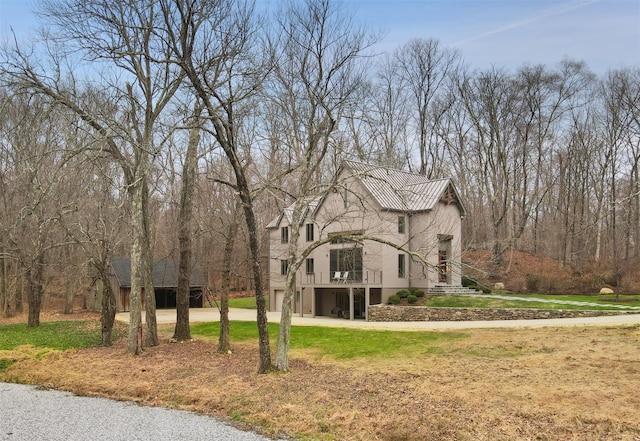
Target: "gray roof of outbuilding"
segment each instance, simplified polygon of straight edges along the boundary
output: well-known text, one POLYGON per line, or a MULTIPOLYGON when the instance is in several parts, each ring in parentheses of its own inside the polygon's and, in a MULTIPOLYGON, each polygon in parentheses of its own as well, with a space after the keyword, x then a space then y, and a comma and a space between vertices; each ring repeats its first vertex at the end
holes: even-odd
POLYGON ((359 179, 370 194, 378 203, 382 209, 407 212, 415 212, 432 210, 440 200, 447 188, 451 187, 463 216, 464 208, 452 180, 448 178, 432 180, 423 175, 399 170, 352 161, 345 161, 344 166, 350 169, 354 175, 359 179))
MULTIPOLYGON (((156 259, 153 265, 153 282, 155 288, 176 288, 178 283, 178 279, 179 261, 175 259, 156 259)), ((128 258, 111 258, 111 265, 120 287, 131 287, 131 260, 128 258)), ((190 282, 190 287, 202 287, 206 285, 206 281, 199 262, 195 260, 192 264, 192 270, 190 282)))

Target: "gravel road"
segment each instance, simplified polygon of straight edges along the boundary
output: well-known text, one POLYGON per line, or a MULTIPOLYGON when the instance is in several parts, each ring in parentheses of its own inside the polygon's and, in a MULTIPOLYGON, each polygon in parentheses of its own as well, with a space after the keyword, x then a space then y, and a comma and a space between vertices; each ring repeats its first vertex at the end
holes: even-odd
POLYGON ((222 420, 177 410, 141 406, 131 403, 98 398, 79 397, 69 393, 55 391, 39 390, 32 386, 0 383, 0 441, 31 441, 35 440, 52 441, 75 441, 84 440, 99 441, 186 440, 265 441, 269 439, 251 432, 245 432, 229 425, 222 420))

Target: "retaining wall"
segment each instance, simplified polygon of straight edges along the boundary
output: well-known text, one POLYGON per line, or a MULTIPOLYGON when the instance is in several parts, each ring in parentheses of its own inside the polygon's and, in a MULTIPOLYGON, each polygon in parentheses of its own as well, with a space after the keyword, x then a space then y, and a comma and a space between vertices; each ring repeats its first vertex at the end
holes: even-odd
POLYGON ((519 309, 467 308, 455 308, 412 306, 380 305, 371 305, 368 309, 368 321, 374 322, 433 321, 479 321, 502 320, 523 320, 582 317, 608 316, 634 313, 638 315, 638 311, 562 310, 530 309, 523 308, 519 309))

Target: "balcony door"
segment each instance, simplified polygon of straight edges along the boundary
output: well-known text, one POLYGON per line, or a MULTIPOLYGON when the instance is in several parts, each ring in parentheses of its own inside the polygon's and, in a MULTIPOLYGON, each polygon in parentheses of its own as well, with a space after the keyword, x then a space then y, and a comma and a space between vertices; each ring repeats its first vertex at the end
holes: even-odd
POLYGON ((356 247, 352 248, 339 248, 330 250, 330 273, 334 274, 337 272, 343 273, 348 273, 347 281, 354 282, 361 282, 363 273, 363 252, 361 247, 356 247))

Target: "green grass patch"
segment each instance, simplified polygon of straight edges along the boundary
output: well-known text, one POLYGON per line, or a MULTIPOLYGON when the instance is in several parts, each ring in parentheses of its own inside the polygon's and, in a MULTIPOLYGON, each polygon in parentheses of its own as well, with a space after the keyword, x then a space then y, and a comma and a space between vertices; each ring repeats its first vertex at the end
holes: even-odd
MULTIPOLYGON (((306 326, 292 326, 290 350, 302 350, 314 352, 321 356, 328 356, 338 359, 411 356, 442 353, 449 342, 466 338, 467 334, 456 332, 364 330, 359 329, 306 326)), ((254 322, 232 322, 230 328, 231 339, 236 342, 257 340, 258 336, 257 327, 254 322)), ((214 339, 219 335, 219 322, 192 324, 191 331, 192 336, 214 339)), ((269 330, 271 341, 275 344, 279 327, 278 324, 269 323, 269 330)))
MULTIPOLYGON (((232 340, 239 342, 254 340, 258 340, 258 330, 255 322, 233 321, 230 326, 230 336, 232 340)), ((217 322, 207 322, 192 324, 190 328, 192 337, 200 337, 208 339, 218 339, 220 328, 220 323, 216 321, 217 322)), ((269 333, 272 340, 277 336, 278 329, 278 325, 273 323, 268 323, 269 333)))
MULTIPOLYGON (((436 295, 431 296, 422 303, 423 306, 438 307, 465 308, 521 308, 544 309, 583 310, 617 310, 621 309, 610 305, 640 306, 640 304, 630 303, 627 302, 623 303, 606 302, 593 296, 565 296, 543 295, 526 295, 526 297, 540 299, 540 302, 519 300, 515 298, 512 300, 498 299, 487 297, 478 297, 447 295, 436 295), (579 301, 599 304, 599 306, 562 304, 541 301, 547 299, 579 301)), ((525 295, 517 296, 518 297, 525 297, 525 295)))
POLYGON ((40 326, 31 328, 24 324, 20 324, 0 325, 0 350, 12 350, 19 346, 26 345, 30 345, 40 348, 47 348, 55 350, 64 350, 89 347, 99 345, 101 341, 99 322, 81 321, 61 321, 59 322, 45 322, 40 324, 40 326))
POLYGON ((565 300, 595 303, 600 303, 606 305, 619 305, 640 307, 640 295, 627 295, 621 294, 617 299, 615 294, 597 295, 557 295, 535 294, 530 295, 520 295, 520 297, 526 297, 537 298, 547 300, 565 300))
POLYGON ((249 309, 256 310, 256 301, 255 297, 248 297, 246 298, 241 298, 229 299, 229 307, 232 308, 249 309))
POLYGON ((0 353, 0 373, 4 372, 9 367, 15 362, 15 360, 7 358, 2 358, 2 356, 0 353))
MULTIPOLYGON (((257 309, 255 297, 251 296, 253 297, 237 298, 229 299, 229 307, 232 308, 245 309, 249 309, 253 310, 257 309)), ((212 302, 212 306, 215 308, 220 306, 220 299, 216 298, 216 302, 212 302)), ((269 303, 269 297, 265 295, 265 301, 268 306, 269 303)))
MULTIPOLYGON (((53 351, 61 351, 91 347, 101 344, 100 323, 96 321, 61 321, 57 322, 45 322, 36 327, 31 328, 24 324, 18 324, 0 325, 0 373, 4 372, 12 365, 21 359, 30 358, 40 359, 45 355, 53 351)), ((113 332, 114 340, 125 335, 125 325, 115 325, 113 332)))

